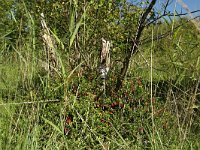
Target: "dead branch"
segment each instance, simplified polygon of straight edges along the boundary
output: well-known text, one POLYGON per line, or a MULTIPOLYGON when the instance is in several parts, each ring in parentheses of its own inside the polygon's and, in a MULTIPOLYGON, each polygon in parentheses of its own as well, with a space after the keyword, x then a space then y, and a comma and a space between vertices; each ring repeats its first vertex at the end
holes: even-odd
POLYGON ((106 81, 107 77, 110 67, 110 42, 105 40, 105 39, 102 38, 102 48, 100 58, 100 67, 99 67, 101 79, 103 80, 103 84, 102 89, 104 92, 105 95, 106 91, 106 81))

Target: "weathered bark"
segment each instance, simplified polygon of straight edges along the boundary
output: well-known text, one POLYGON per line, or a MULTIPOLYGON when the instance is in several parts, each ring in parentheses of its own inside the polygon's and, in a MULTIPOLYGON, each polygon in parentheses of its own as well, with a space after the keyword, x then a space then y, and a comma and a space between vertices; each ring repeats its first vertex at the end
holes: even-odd
POLYGON ((110 67, 110 42, 105 40, 102 37, 102 48, 100 58, 100 65, 99 69, 101 78, 103 83, 102 84, 102 92, 103 90, 105 95, 106 91, 106 81, 107 77, 110 67))
POLYGON ((117 92, 122 86, 123 81, 127 73, 131 58, 133 55, 134 54, 137 52, 138 46, 140 42, 141 35, 145 27, 146 21, 149 14, 152 10, 152 9, 154 6, 157 0, 152 0, 148 7, 143 14, 139 22, 136 34, 134 40, 132 41, 132 45, 130 49, 128 51, 127 49, 127 54, 123 62, 123 66, 117 80, 115 91, 117 92))

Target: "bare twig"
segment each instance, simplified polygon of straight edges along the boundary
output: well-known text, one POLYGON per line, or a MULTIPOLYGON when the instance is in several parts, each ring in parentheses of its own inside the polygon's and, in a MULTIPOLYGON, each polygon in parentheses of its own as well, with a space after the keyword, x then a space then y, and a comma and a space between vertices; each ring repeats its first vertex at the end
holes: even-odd
MULTIPOLYGON (((188 13, 191 18, 193 18, 193 16, 187 5, 181 0, 178 0, 178 1, 182 6, 188 13)), ((200 30, 200 23, 196 20, 192 20, 192 22, 196 27, 199 32, 200 30)))
MULTIPOLYGON (((175 29, 179 28, 181 26, 185 24, 183 23, 180 23, 182 24, 175 26, 177 27, 174 27, 174 31, 171 31, 171 29, 162 34, 158 35, 157 38, 154 39, 154 41, 159 39, 163 39, 164 38, 171 34, 173 34, 175 31, 175 29)), ((145 38, 141 40, 140 39, 140 44, 144 44, 148 43, 152 41, 152 39, 148 37, 149 38, 145 38)), ((185 23, 188 23, 194 19, 199 18, 200 16, 197 16, 191 19, 188 19, 185 23)))
MULTIPOLYGON (((148 26, 154 23, 162 18, 166 16, 176 16, 176 17, 180 16, 184 16, 190 14, 188 13, 181 13, 177 14, 171 13, 166 13, 165 11, 165 13, 157 17, 153 20, 147 24, 145 25, 148 26)), ((200 12, 200 10, 197 10, 190 12, 191 14, 195 13, 200 12)))

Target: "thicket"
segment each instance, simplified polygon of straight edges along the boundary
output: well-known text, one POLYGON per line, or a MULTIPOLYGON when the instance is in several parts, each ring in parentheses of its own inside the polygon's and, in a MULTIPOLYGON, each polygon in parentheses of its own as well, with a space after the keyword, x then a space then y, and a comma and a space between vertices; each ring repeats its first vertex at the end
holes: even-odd
POLYGON ((72 0, 45 1, 23 0, 2 0, 0 7, 0 100, 0 149, 7 149, 138 149, 200 149, 200 124, 199 113, 200 94, 199 86, 200 78, 199 31, 189 18, 166 11, 170 1, 164 2, 161 10, 157 10, 154 5, 157 0, 142 2, 138 1, 134 3, 124 0, 102 0, 98 1, 72 0), (106 79, 106 94, 102 93, 101 84, 102 80, 99 72, 100 52, 102 47, 101 37, 111 42, 111 59, 110 70, 106 79), (52 45, 48 46, 48 42, 43 35, 48 35, 52 41, 52 45), (46 22, 47 28, 42 27, 42 20, 46 22), (49 29, 49 34, 45 29, 49 29))

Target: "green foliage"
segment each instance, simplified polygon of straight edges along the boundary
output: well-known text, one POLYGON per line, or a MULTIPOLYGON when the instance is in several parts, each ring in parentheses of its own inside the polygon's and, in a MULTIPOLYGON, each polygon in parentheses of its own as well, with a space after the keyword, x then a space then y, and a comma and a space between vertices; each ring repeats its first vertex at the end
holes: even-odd
POLYGON ((185 18, 174 20, 172 24, 167 18, 160 24, 155 24, 145 27, 141 42, 137 53, 132 60, 129 71, 121 89, 116 94, 114 90, 124 57, 127 55, 127 50, 131 48, 131 42, 134 37, 141 14, 145 11, 138 5, 136 6, 125 0, 112 1, 98 0, 87 1, 83 0, 34 1, 30 0, 10 1, 3 0, 0 9, 0 90, 0 149, 101 149, 107 145, 112 149, 199 149, 200 122, 199 117, 199 74, 200 70, 199 41, 199 36, 193 24, 185 18), (44 13, 46 22, 55 41, 55 51, 61 66, 53 77, 44 70, 45 54, 41 31, 40 13, 44 13), (101 93, 101 80, 98 73, 99 51, 101 47, 100 41, 102 37, 112 42, 112 62, 109 74, 106 80, 106 96, 101 93), (164 38, 157 38, 159 34, 164 34, 167 30, 170 34, 164 38), (151 72, 151 57, 152 61, 152 75, 151 72), (150 82, 151 76, 154 81, 150 82), (47 101, 48 100, 60 100, 58 101, 47 101))

